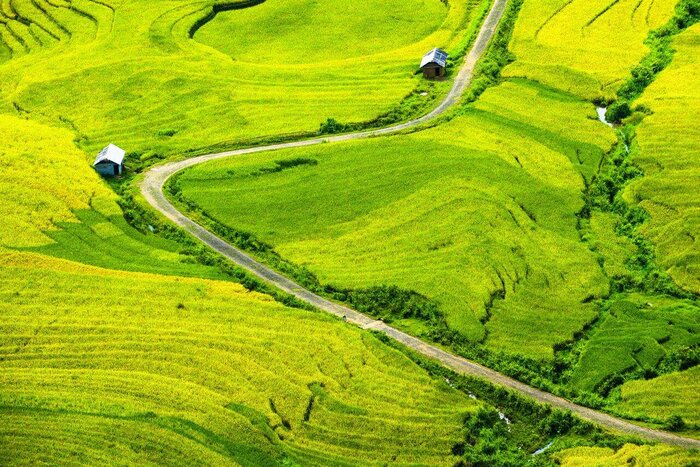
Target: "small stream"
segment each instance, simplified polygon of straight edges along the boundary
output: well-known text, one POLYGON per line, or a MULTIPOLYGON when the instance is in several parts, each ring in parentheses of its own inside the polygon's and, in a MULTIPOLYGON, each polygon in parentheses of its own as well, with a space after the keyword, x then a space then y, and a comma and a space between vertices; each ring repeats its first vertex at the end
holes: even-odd
POLYGON ((503 422, 504 420, 506 424, 509 428, 508 429, 510 432, 510 427, 511 423, 510 419, 502 412, 499 411, 499 417, 503 422))
POLYGON ((600 121, 605 124, 612 128, 613 124, 607 121, 606 118, 607 108, 605 107, 596 107, 597 114, 600 121))
MULTIPOLYGON (((606 107, 602 107, 596 106, 596 110, 598 117, 599 120, 606 125, 612 128, 614 128, 613 124, 607 121, 606 116, 607 112, 607 108, 606 107)), ((624 144, 626 153, 628 154, 630 153, 630 149, 629 145, 625 142, 624 144)))
POLYGON ((532 455, 535 456, 539 455, 543 453, 548 449, 554 444, 554 440, 553 440, 548 443, 548 444, 541 448, 535 451, 532 455))
POLYGON ((605 114, 609 112, 607 107, 596 107, 595 109, 598 114, 598 120, 599 120, 607 125, 608 125, 611 129, 613 125, 605 119, 605 114))

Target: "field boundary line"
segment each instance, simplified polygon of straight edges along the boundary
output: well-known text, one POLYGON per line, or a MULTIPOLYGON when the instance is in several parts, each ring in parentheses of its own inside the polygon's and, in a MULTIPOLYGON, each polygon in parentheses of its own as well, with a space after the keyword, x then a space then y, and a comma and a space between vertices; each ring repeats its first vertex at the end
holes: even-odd
POLYGON ((341 318, 364 329, 381 332, 422 355, 435 360, 458 373, 483 378, 490 382, 513 390, 537 401, 564 410, 570 410, 581 418, 619 432, 686 448, 700 449, 700 440, 684 437, 670 433, 641 426, 599 411, 576 404, 563 398, 532 387, 465 358, 455 355, 345 306, 335 303, 312 292, 263 264, 206 229, 178 210, 166 197, 163 190, 168 179, 182 170, 205 162, 242 155, 318 145, 329 142, 342 142, 393 134, 412 128, 432 120, 443 114, 457 103, 470 83, 477 63, 487 49, 497 30, 506 8, 508 0, 495 0, 470 51, 466 57, 450 91, 437 107, 425 115, 407 122, 379 129, 341 135, 302 140, 204 155, 160 165, 148 170, 140 186, 141 192, 148 203, 177 225, 237 265, 251 273, 263 281, 321 310, 341 318))

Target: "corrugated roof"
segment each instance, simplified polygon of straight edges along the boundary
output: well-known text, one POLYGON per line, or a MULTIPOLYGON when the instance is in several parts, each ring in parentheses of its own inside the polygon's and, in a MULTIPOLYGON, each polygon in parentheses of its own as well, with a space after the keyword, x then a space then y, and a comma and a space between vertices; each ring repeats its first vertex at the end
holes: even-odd
POLYGON ((442 67, 446 67, 446 62, 449 55, 443 50, 438 48, 434 48, 429 52, 424 55, 421 62, 420 69, 431 63, 434 63, 442 67))
POLYGON ((124 159, 125 155, 125 151, 113 144, 110 144, 102 150, 97 156, 93 165, 96 165, 102 162, 108 161, 116 164, 121 165, 124 159))

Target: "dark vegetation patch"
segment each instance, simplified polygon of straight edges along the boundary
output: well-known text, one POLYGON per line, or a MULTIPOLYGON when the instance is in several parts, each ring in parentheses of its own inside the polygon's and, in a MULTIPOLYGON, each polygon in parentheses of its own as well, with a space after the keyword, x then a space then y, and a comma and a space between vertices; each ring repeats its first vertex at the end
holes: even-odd
POLYGON ((158 130, 156 134, 160 137, 170 137, 174 136, 178 132, 176 129, 170 128, 166 128, 164 129, 158 130))
POLYGON ((244 0, 236 2, 216 3, 212 6, 210 11, 204 16, 198 19, 190 28, 188 34, 190 39, 193 39, 198 30, 211 21, 220 13, 226 11, 238 10, 256 6, 265 2, 265 0, 244 0))
POLYGON ((314 166, 318 165, 318 161, 316 159, 306 158, 293 158, 295 159, 281 160, 275 161, 275 166, 271 167, 265 167, 261 168, 256 172, 251 175, 257 176, 274 173, 282 172, 282 171, 302 166, 314 166))

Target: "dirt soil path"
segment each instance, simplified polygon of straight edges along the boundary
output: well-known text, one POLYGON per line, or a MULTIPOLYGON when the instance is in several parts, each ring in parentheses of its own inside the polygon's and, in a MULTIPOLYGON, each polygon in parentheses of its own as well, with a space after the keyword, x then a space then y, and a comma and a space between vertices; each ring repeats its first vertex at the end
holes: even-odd
POLYGON ((146 200, 161 213, 195 237, 239 266, 266 282, 324 311, 335 315, 363 328, 382 332, 421 354, 438 361, 447 367, 462 374, 484 378, 493 383, 509 388, 538 401, 562 409, 572 411, 582 418, 611 429, 652 440, 689 448, 700 448, 700 441, 640 426, 598 411, 575 404, 565 399, 527 385, 467 359, 457 356, 356 311, 328 300, 311 292, 259 262, 210 232, 177 210, 167 199, 163 191, 164 183, 174 174, 192 166, 213 160, 249 154, 361 139, 391 134, 420 125, 441 115, 456 104, 471 81, 476 64, 486 50, 497 29, 506 7, 508 0, 495 0, 476 40, 445 99, 431 112, 419 118, 400 124, 380 129, 342 135, 325 137, 204 155, 155 167, 147 172, 140 188, 146 200))

